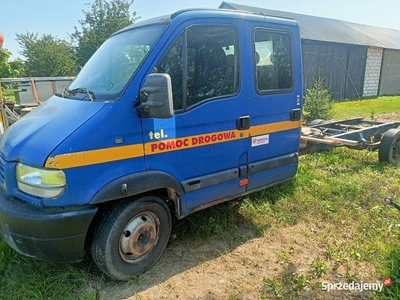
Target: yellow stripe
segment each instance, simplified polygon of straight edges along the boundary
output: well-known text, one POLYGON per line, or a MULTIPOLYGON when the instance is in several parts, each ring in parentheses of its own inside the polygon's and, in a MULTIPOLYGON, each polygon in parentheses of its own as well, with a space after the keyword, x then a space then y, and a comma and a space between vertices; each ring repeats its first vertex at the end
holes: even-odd
POLYGON ((46 160, 45 167, 50 168, 64 169, 88 165, 98 164, 120 160, 133 158, 149 155, 198 147, 220 143, 227 142, 259 135, 283 131, 301 127, 301 121, 286 121, 274 123, 254 126, 247 130, 230 130, 178 138, 151 142, 144 144, 138 144, 85 151, 57 155, 54 157, 50 157, 46 160))
POLYGON ((58 155, 54 157, 50 157, 46 160, 45 167, 50 168, 64 169, 87 165, 97 164, 102 163, 131 158, 140 157, 144 155, 143 144, 135 144, 133 145, 123 146, 101 149, 79 152, 58 155))
POLYGON ((250 129, 250 134, 251 136, 255 136, 270 133, 278 132, 287 130, 294 129, 301 127, 301 121, 283 121, 285 122, 281 122, 252 126, 250 129))

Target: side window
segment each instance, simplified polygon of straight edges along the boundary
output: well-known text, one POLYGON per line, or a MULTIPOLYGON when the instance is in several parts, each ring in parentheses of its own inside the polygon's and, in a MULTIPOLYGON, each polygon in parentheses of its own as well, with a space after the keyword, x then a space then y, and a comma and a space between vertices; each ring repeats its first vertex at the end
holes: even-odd
POLYGON ((183 41, 183 36, 181 35, 174 43, 167 53, 164 57, 160 64, 158 64, 156 68, 158 73, 168 73, 171 77, 173 91, 174 109, 178 110, 183 108, 183 58, 183 51, 182 47, 183 41))
POLYGON ((211 98, 220 97, 230 95, 237 93, 239 86, 239 68, 238 35, 234 27, 226 25, 195 25, 187 28, 175 41, 156 68, 158 73, 167 73, 171 75, 175 110, 184 110, 198 103, 211 98))
POLYGON ((263 29, 256 29, 253 36, 254 46, 254 54, 253 52, 256 75, 256 84, 257 90, 261 92, 266 91, 286 90, 291 88, 293 84, 292 64, 291 37, 289 33, 283 32, 279 32, 263 29))

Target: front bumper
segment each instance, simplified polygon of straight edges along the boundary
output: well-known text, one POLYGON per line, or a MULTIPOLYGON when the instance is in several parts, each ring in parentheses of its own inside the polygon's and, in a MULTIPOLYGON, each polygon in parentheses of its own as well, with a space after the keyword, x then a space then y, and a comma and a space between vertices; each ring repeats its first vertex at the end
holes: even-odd
POLYGON ((82 260, 84 253, 84 246, 87 232, 90 224, 97 210, 97 206, 87 206, 71 208, 44 209, 38 208, 14 198, 8 197, 0 187, 0 234, 8 245, 21 254, 38 259, 55 262, 76 262, 82 260))

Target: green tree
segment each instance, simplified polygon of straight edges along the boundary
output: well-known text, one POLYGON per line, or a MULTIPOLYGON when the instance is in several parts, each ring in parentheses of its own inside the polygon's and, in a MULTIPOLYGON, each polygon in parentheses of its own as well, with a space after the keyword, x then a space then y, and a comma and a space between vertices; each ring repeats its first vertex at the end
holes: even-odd
POLYGON ((314 79, 314 83, 312 87, 306 89, 306 93, 304 97, 303 114, 303 120, 305 124, 309 124, 313 120, 320 119, 329 120, 333 115, 333 99, 330 90, 325 87, 324 82, 324 78, 319 77, 316 79, 314 79))
MULTIPOLYGON (((6 49, 2 49, 1 51, 0 49, 0 78, 14 78, 21 77, 23 73, 24 69, 24 61, 18 58, 14 61, 10 61, 10 59, 12 55, 12 53, 6 49)), ((9 88, 11 84, 7 83, 4 83, 0 86, 4 89, 5 88, 9 88)))
POLYGON ((136 12, 130 13, 130 7, 134 1, 132 0, 112 0, 109 2, 105 0, 95 0, 93 4, 86 4, 90 9, 88 12, 83 10, 84 18, 85 19, 78 21, 82 28, 79 30, 75 26, 75 31, 71 36, 74 41, 77 45, 77 55, 79 64, 84 65, 93 54, 108 37, 113 33, 133 23, 136 19, 136 12))
POLYGON ((17 40, 20 45, 22 50, 21 53, 26 59, 25 64, 25 76, 49 77, 66 76, 75 75, 77 66, 75 53, 74 49, 70 43, 63 39, 59 39, 49 34, 46 34, 41 37, 36 34, 27 32, 26 34, 17 34, 17 40))
POLYGON ((10 78, 19 77, 22 75, 24 68, 24 61, 20 59, 19 58, 13 61, 9 61, 12 55, 12 53, 6 49, 2 49, 1 51, 0 49, 0 78, 10 78))

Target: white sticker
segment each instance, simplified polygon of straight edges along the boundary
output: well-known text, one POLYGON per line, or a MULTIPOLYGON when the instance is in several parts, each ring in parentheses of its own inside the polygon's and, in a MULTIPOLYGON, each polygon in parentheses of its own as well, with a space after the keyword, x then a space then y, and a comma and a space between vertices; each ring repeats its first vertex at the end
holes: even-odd
POLYGON ((255 136, 257 137, 252 137, 252 147, 254 147, 262 145, 269 144, 269 134, 265 134, 267 135, 255 136))

